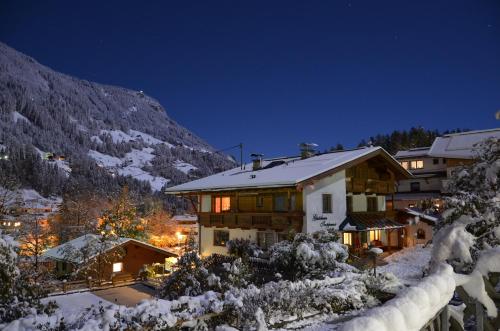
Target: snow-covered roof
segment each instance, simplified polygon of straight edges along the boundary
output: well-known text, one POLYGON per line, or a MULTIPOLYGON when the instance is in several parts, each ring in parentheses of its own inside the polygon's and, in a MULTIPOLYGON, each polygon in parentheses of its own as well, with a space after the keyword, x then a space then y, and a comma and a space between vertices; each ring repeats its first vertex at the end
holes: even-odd
POLYGON ((430 149, 430 147, 423 147, 419 148, 414 148, 407 150, 398 151, 394 157, 398 159, 403 158, 407 158, 423 156, 427 156, 428 153, 430 149))
POLYGON ((431 214, 427 214, 423 211, 410 208, 405 208, 404 212, 405 212, 410 215, 419 217, 420 218, 427 220, 434 223, 434 224, 438 222, 439 221, 441 216, 440 215, 436 213, 432 215, 431 214))
POLYGON ((185 214, 181 215, 176 215, 172 217, 172 220, 175 221, 181 222, 185 221, 196 222, 198 221, 198 216, 196 215, 188 214, 185 214))
POLYGON ((471 159, 475 156, 473 146, 478 143, 489 138, 496 138, 500 139, 500 128, 495 128, 495 129, 472 131, 460 133, 444 135, 435 139, 429 151, 428 155, 432 157, 461 158, 471 159))
POLYGON ((410 178, 413 176, 401 166, 397 161, 381 147, 365 147, 365 148, 343 151, 338 151, 321 154, 304 159, 300 157, 288 157, 263 160, 261 169, 253 171, 251 163, 245 165, 242 169, 239 167, 223 172, 166 189, 166 192, 172 194, 186 192, 227 190, 244 188, 269 187, 279 187, 294 186, 302 182, 311 178, 336 169, 341 170, 347 165, 359 159, 364 159, 380 155, 386 158, 400 173, 403 177, 410 178))
MULTIPOLYGON (((100 236, 93 234, 86 234, 62 244, 54 247, 44 252, 42 256, 45 258, 57 260, 64 260, 68 261, 68 257, 64 255, 65 249, 71 246, 76 250, 81 250, 93 240, 98 240, 100 236)), ((116 247, 124 244, 129 242, 133 242, 138 244, 144 246, 150 247, 152 249, 173 255, 178 255, 170 250, 164 248, 160 248, 138 240, 131 238, 126 238, 122 237, 114 241, 110 241, 106 251, 110 250, 116 247)), ((69 261, 77 263, 82 261, 69 261)))

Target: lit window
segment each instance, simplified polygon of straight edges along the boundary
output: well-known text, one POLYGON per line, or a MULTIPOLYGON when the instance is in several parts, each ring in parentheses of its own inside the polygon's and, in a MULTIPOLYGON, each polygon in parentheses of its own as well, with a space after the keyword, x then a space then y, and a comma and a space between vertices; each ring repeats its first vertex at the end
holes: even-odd
POLYGON ((344 232, 343 235, 343 243, 347 245, 352 245, 352 233, 344 232))
POLYGON ((423 161, 424 160, 413 160, 412 162, 411 160, 410 167, 412 169, 422 169, 424 168, 423 161))
POLYGON ((225 247, 227 242, 228 240, 229 242, 229 231, 214 230, 214 246, 221 246, 225 247))
POLYGON ((214 209, 215 213, 219 213, 227 211, 230 211, 230 197, 216 197, 215 200, 215 207, 214 209))
POLYGON ((369 233, 370 241, 379 240, 380 240, 381 236, 381 230, 373 230, 369 231, 369 233))
POLYGON ((407 170, 409 166, 408 161, 402 161, 401 164, 403 168, 407 170))
POLYGON ((113 272, 121 272, 123 268, 123 263, 121 262, 116 262, 118 263, 113 263, 113 272))

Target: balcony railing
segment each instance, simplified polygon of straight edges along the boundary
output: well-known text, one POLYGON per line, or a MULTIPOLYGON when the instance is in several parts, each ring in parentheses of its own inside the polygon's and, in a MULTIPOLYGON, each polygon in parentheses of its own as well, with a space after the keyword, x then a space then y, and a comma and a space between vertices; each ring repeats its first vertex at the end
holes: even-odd
POLYGON ((389 194, 394 193, 394 186, 391 182, 378 180, 370 179, 350 178, 352 179, 346 181, 346 188, 347 192, 360 193, 369 192, 367 193, 389 194))
POLYGON ((213 226, 218 227, 257 229, 270 229, 280 231, 286 231, 292 229, 298 232, 302 231, 302 226, 304 213, 301 211, 299 212, 282 212, 268 213, 246 212, 241 212, 213 213, 207 212, 203 213, 199 213, 200 224, 204 226, 211 227, 213 226))

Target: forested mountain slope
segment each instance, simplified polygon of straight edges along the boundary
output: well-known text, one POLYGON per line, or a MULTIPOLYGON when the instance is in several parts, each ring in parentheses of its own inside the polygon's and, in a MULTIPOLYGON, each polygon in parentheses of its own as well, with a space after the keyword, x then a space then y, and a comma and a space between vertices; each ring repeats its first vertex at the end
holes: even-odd
POLYGON ((45 196, 63 194, 69 190, 95 189, 104 194, 116 191, 127 182, 132 191, 147 194, 161 191, 162 186, 176 184, 226 169, 234 164, 227 156, 214 152, 213 148, 200 138, 171 119, 158 101, 141 92, 90 82, 56 72, 0 42, 0 171, 4 177, 8 176, 20 186, 33 188, 45 196))

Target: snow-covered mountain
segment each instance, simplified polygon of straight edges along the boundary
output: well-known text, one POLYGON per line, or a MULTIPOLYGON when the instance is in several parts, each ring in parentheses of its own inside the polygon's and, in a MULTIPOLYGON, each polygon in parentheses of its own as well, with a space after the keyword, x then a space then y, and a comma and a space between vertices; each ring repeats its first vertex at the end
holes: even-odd
POLYGON ((228 168, 234 164, 226 156, 218 153, 206 142, 170 118, 160 103, 142 92, 90 82, 56 72, 0 42, 0 158, 0 171, 11 173, 22 186, 34 188, 45 195, 61 195, 69 182, 88 180, 91 185, 100 187, 123 181, 139 186, 141 191, 160 191, 163 186, 181 183, 190 179, 208 175, 228 168))

